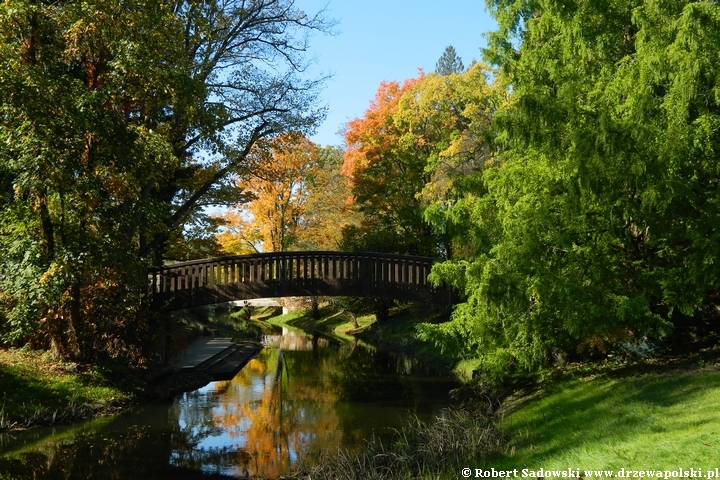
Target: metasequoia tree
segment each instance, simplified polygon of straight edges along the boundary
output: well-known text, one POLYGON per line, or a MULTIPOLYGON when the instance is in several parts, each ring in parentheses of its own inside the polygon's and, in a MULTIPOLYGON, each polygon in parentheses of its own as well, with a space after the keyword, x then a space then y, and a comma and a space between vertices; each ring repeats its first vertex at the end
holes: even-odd
POLYGON ((487 58, 499 66, 499 75, 512 89, 512 98, 496 115, 500 165, 478 176, 478 189, 462 197, 468 226, 489 239, 465 262, 448 263, 437 270, 438 277, 455 283, 470 297, 457 308, 453 324, 444 331, 466 352, 481 356, 485 369, 502 375, 513 369, 539 369, 555 356, 642 352, 653 348, 675 326, 700 338, 709 330, 716 329, 720 247, 717 155, 720 139, 720 7, 717 2, 699 1, 611 0, 593 2, 513 1, 488 1, 500 29, 490 36, 487 58))
POLYGON ((310 31, 325 31, 329 26, 319 15, 309 16, 296 8, 291 0, 198 0, 167 2, 156 0, 122 0, 57 3, 9 0, 0 13, 0 204, 0 333, 6 342, 50 341, 61 351, 83 359, 111 349, 108 345, 124 345, 126 350, 138 343, 143 329, 127 319, 144 317, 137 314, 145 287, 147 265, 161 263, 167 243, 206 204, 237 202, 239 192, 228 179, 245 163, 256 142, 289 131, 309 131, 324 111, 314 101, 320 81, 299 78, 307 64, 303 59, 310 31))

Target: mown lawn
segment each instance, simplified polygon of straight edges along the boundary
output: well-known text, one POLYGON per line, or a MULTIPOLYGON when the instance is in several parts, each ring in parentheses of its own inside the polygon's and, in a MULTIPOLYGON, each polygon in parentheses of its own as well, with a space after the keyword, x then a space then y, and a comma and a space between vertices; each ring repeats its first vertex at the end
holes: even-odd
POLYGON ((716 368, 688 372, 677 371, 619 378, 600 376, 572 380, 555 384, 551 390, 522 406, 502 420, 501 426, 511 437, 507 455, 490 463, 497 469, 553 469, 656 470, 701 468, 705 471, 720 465, 720 371, 716 368))

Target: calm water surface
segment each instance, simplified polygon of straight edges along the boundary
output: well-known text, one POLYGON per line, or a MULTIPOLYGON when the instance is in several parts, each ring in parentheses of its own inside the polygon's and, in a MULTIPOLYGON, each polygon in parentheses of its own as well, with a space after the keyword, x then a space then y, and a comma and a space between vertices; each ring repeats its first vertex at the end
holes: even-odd
POLYGON ((201 389, 181 395, 168 402, 146 405, 113 417, 96 420, 72 427, 36 430, 22 434, 0 436, 0 478, 124 479, 129 478, 166 479, 277 477, 291 473, 301 460, 311 465, 322 452, 336 452, 338 447, 353 448, 374 434, 391 441, 393 430, 412 414, 428 421, 439 415, 448 404, 448 391, 456 385, 452 380, 413 360, 375 351, 356 344, 341 344, 297 332, 282 331, 265 337, 266 348, 231 381, 215 382, 201 389))

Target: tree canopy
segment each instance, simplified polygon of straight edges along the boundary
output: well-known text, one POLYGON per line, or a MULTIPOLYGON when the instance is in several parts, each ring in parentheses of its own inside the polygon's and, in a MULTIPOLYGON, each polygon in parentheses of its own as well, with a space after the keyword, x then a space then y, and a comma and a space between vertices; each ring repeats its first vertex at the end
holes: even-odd
POLYGON ((466 68, 451 45, 437 62, 436 72, 397 82, 382 82, 365 115, 346 124, 344 151, 316 146, 306 138, 325 113, 316 96, 323 80, 304 77, 309 34, 332 29, 322 13, 306 15, 289 0, 122 0, 49 3, 8 0, 0 13, 0 331, 2 342, 50 344, 76 358, 102 354, 135 356, 150 327, 143 311, 147 267, 168 260, 227 251, 343 248, 442 257, 445 261, 433 268, 432 280, 452 285, 463 298, 447 324, 422 326, 420 334, 458 355, 479 356, 486 370, 498 375, 541 368, 555 358, 577 358, 653 349, 681 331, 692 341, 718 334, 720 275, 720 169, 720 6, 712 1, 608 0, 486 0, 499 28, 488 35, 485 61, 466 68), (227 233, 215 238, 205 206, 234 205, 227 233))
POLYGON ((436 277, 459 286, 469 299, 457 308, 453 322, 436 330, 445 342, 452 342, 465 353, 473 352, 483 359, 485 368, 497 372, 533 369, 547 364, 553 356, 569 357, 654 348, 674 327, 701 337, 717 324, 718 269, 714 267, 720 253, 717 158, 720 97, 719 77, 720 7, 714 2, 697 1, 609 0, 596 2, 488 1, 500 29, 490 35, 486 57, 499 67, 499 76, 511 93, 508 102, 494 116, 495 145, 499 153, 497 167, 476 174, 478 188, 451 205, 446 216, 464 215, 478 236, 490 241, 475 243, 472 256, 440 266, 436 277))
POLYGON ((304 79, 309 33, 327 31, 331 26, 321 14, 308 15, 296 8, 291 0, 180 0, 172 3, 155 0, 49 3, 9 0, 0 13, 0 204, 0 248, 2 259, 0 278, 0 334, 9 342, 47 339, 71 354, 82 358, 102 350, 111 331, 124 331, 119 324, 102 326, 92 319, 103 305, 114 305, 120 319, 136 308, 145 289, 145 267, 162 262, 170 240, 207 205, 235 203, 239 193, 231 181, 232 175, 247 164, 249 153, 258 141, 290 131, 310 131, 325 112, 315 98, 323 79, 304 79))
POLYGON ((364 117, 349 122, 345 135, 347 145, 343 172, 352 179, 354 203, 362 215, 361 224, 345 230, 346 244, 352 249, 423 255, 448 258, 452 256, 453 238, 467 230, 466 224, 458 229, 441 213, 462 188, 461 184, 470 173, 484 168, 490 157, 486 136, 494 112, 502 98, 502 89, 490 83, 490 71, 487 66, 477 63, 467 71, 443 76, 434 73, 407 80, 401 84, 397 82, 383 82, 364 117))
POLYGON ((350 194, 347 180, 339 174, 343 153, 334 147, 319 147, 297 132, 291 132, 267 141, 259 141, 249 156, 251 163, 247 171, 238 178, 239 186, 249 197, 246 201, 240 202, 222 216, 227 223, 218 237, 225 252, 237 254, 264 252, 279 252, 293 250, 334 250, 338 248, 342 227, 352 222, 353 214, 346 211, 345 205, 350 194))

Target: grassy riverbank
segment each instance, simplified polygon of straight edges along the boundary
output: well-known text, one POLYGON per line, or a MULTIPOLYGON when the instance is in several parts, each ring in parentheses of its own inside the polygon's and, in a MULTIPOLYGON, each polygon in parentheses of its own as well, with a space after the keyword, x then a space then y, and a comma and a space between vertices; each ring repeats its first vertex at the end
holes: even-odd
MULTIPOLYGON (((393 445, 385 445, 370 439, 361 453, 331 455, 308 476, 314 479, 347 479, 362 478, 411 479, 461 478, 461 468, 508 470, 519 469, 586 470, 669 470, 701 468, 705 471, 718 465, 720 457, 720 363, 713 351, 702 357, 689 354, 683 358, 662 359, 641 363, 603 363, 588 365, 570 365, 546 372, 543 377, 520 380, 514 390, 505 387, 502 407, 492 416, 482 405, 490 401, 482 389, 464 399, 471 402, 433 425, 409 424, 393 445), (474 442, 462 438, 469 432, 474 442)), ((313 325, 334 333, 349 332, 373 344, 410 353, 441 357, 441 353, 417 340, 414 333, 418 318, 416 312, 399 310, 391 320, 381 324, 368 317, 357 329, 333 316, 314 321, 308 314, 296 314, 272 320, 306 328, 313 325)), ((455 369, 471 370, 474 364, 470 359, 455 369)))
POLYGON ((511 439, 507 447, 507 455, 491 464, 497 469, 522 468, 619 470, 623 468, 641 470, 661 470, 717 467, 720 462, 720 364, 703 367, 646 366, 641 368, 611 368, 588 374, 565 373, 566 379, 550 383, 532 397, 518 399, 523 402, 503 419, 501 426, 511 439))
POLYGON ((97 368, 80 371, 78 365, 58 361, 48 352, 7 349, 0 349, 0 431, 56 423, 64 423, 113 412, 136 401, 139 387, 125 381, 119 386, 116 379, 110 378, 108 374, 97 368))
MULTIPOLYGON (((637 366, 620 368, 603 366, 586 369, 556 371, 559 378, 535 384, 536 390, 507 399, 495 418, 474 413, 470 410, 458 410, 432 425, 408 425, 393 445, 382 446, 371 440, 359 454, 344 453, 328 458, 307 477, 315 480, 364 478, 393 480, 462 478, 462 468, 470 468, 474 477, 476 469, 517 470, 520 479, 523 469, 568 471, 589 470, 615 472, 621 470, 685 470, 702 468, 706 472, 717 467, 720 458, 720 363, 702 367, 637 366)), ((601 473, 599 478, 611 478, 601 473)))

